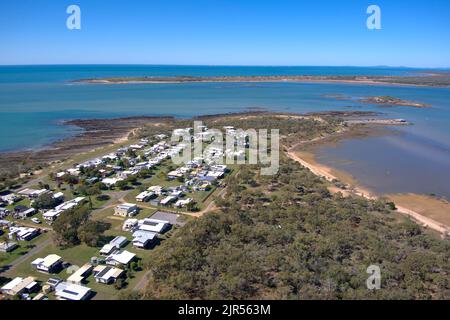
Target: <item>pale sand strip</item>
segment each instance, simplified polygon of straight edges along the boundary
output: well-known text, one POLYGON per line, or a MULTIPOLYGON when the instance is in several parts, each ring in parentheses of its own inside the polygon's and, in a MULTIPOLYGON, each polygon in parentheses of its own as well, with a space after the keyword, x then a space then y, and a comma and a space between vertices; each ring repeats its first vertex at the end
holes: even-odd
MULTIPOLYGON (((396 206, 398 212, 406 215, 410 217, 420 224, 424 226, 439 232, 442 236, 446 236, 450 233, 450 229, 446 226, 430 218, 424 216, 414 211, 401 206, 396 206)), ((334 180, 339 180, 336 176, 331 173, 331 169, 327 167, 320 165, 312 164, 306 161, 299 156, 293 151, 288 151, 287 153, 288 157, 295 161, 299 162, 301 165, 307 168, 316 175, 326 179, 327 181, 331 182, 334 180)), ((372 200, 378 199, 378 197, 371 194, 366 190, 360 187, 355 187, 350 190, 340 189, 343 194, 350 192, 353 194, 372 200)))

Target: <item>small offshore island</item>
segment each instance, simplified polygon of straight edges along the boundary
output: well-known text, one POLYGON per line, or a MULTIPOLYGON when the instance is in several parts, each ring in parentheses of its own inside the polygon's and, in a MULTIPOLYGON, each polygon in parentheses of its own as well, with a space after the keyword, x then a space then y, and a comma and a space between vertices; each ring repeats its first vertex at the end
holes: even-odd
POLYGON ((375 96, 373 97, 368 97, 360 100, 360 102, 372 104, 384 105, 399 106, 406 106, 418 108, 425 108, 432 107, 428 104, 420 103, 411 101, 403 100, 395 97, 389 96, 375 96))
POLYGON ((294 82, 345 83, 354 84, 393 85, 427 86, 436 87, 450 87, 450 71, 430 74, 422 74, 418 76, 311 76, 307 75, 285 76, 229 76, 207 77, 180 76, 172 77, 119 77, 101 78, 81 79, 72 81, 75 83, 107 84, 148 83, 199 83, 204 82, 208 83, 215 82, 294 82))

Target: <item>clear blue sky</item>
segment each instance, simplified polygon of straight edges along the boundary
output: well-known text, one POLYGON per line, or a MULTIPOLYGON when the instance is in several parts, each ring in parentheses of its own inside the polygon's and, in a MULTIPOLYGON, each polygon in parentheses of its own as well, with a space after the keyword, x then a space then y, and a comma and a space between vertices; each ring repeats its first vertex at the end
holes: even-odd
POLYGON ((213 65, 346 65, 369 66, 379 65, 425 67, 450 67, 450 0, 343 0, 339 1, 313 0, 278 1, 260 0, 46 0, 0 0, 0 64, 190 64, 213 65), (80 5, 82 13, 82 30, 72 32, 66 28, 66 8, 72 4, 80 5), (382 10, 382 30, 367 30, 366 25, 366 10, 369 4, 378 4, 382 10))

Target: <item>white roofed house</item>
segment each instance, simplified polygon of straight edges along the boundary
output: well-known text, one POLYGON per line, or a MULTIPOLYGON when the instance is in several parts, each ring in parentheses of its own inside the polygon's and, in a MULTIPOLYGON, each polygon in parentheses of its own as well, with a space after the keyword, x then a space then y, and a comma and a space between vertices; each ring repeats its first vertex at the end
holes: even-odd
POLYGON ((13 251, 20 246, 15 242, 0 242, 0 252, 5 253, 13 251))
POLYGON ((140 202, 144 202, 148 201, 148 200, 156 195, 154 192, 149 191, 145 191, 136 196, 136 201, 140 202))
POLYGON ((153 192, 157 195, 159 196, 164 194, 165 193, 165 189, 161 186, 155 185, 156 186, 152 186, 147 189, 149 191, 153 192))
POLYGON ((124 270, 115 267, 102 265, 100 265, 95 267, 93 271, 96 282, 104 284, 108 284, 115 283, 119 278, 123 277, 124 273, 124 270))
POLYGON ((86 278, 92 273, 93 267, 91 264, 87 263, 73 273, 68 277, 67 282, 73 284, 81 285, 86 278))
POLYGON ((20 241, 29 241, 35 237, 39 234, 39 230, 35 228, 24 227, 18 226, 12 226, 9 228, 9 232, 8 236, 11 240, 15 237, 20 241))
POLYGON ((72 284, 68 282, 60 282, 55 288, 55 295, 58 300, 67 300, 74 301, 87 300, 91 296, 92 292, 90 288, 76 284, 72 284))
POLYGON ((178 200, 175 204, 175 207, 181 208, 185 207, 190 204, 195 202, 194 201, 192 198, 188 198, 186 199, 182 199, 178 200))
POLYGON ((117 251, 128 243, 128 240, 123 236, 117 236, 107 244, 104 245, 100 251, 101 256, 102 255, 107 256, 117 251))
POLYGON ((167 137, 167 135, 165 134, 158 134, 154 136, 155 138, 160 140, 168 138, 167 137))
POLYGON ((183 172, 182 172, 178 170, 174 170, 174 171, 169 172, 167 175, 169 179, 173 179, 182 178, 184 176, 183 172))
POLYGON ((139 248, 143 249, 147 248, 153 244, 157 239, 157 234, 153 232, 142 230, 138 230, 133 233, 133 238, 132 242, 133 246, 139 248))
POLYGON ((14 214, 14 218, 19 219, 25 219, 32 216, 36 213, 36 209, 34 208, 29 208, 22 206, 18 206, 14 208, 15 212, 14 214), (18 207, 21 207, 19 210, 18 207))
POLYGON ((170 229, 171 224, 167 221, 149 218, 146 218, 138 221, 138 229, 142 231, 147 231, 161 234, 165 232, 169 229, 170 229))
POLYGON ((37 198, 41 195, 48 193, 50 193, 52 192, 46 189, 41 189, 39 190, 27 188, 18 192, 19 195, 28 197, 29 199, 33 199, 37 198))
POLYGON ((177 197, 173 196, 167 196, 167 197, 161 200, 160 203, 163 206, 167 206, 176 201, 177 197))
POLYGON ((132 231, 138 227, 138 219, 127 219, 124 223, 122 229, 124 231, 132 231))
POLYGON ((130 145, 130 148, 133 150, 142 150, 145 146, 146 145, 137 144, 133 144, 135 145, 130 145))
POLYGON ((70 175, 75 176, 79 176, 80 174, 80 173, 79 169, 73 168, 69 169, 67 171, 70 175))
POLYGON ((38 258, 31 262, 32 265, 39 271, 47 273, 53 273, 59 271, 62 266, 62 258, 59 256, 55 254, 51 254, 44 258, 38 258))
POLYGON ((103 178, 101 182, 108 187, 111 187, 116 185, 118 181, 122 181, 125 179, 119 178, 103 178))
POLYGON ((23 199, 19 196, 13 193, 11 193, 3 196, 1 196, 2 201, 8 203, 6 204, 11 205, 23 199))
POLYGON ((85 199, 85 197, 78 197, 74 199, 73 200, 67 201, 55 207, 55 210, 60 210, 64 211, 69 210, 81 204, 85 199))
POLYGON ((47 211, 42 215, 43 217, 43 219, 50 223, 56 220, 63 211, 62 210, 58 210, 55 209, 47 211))
POLYGON ((126 203, 122 204, 121 204, 115 207, 115 210, 114 215, 125 217, 132 217, 136 215, 138 213, 139 209, 136 204, 126 203))
POLYGON ((53 193, 53 198, 57 200, 61 200, 61 202, 64 198, 64 193, 62 192, 58 192, 54 194, 53 193))
POLYGON ((63 212, 71 209, 81 204, 85 199, 85 197, 77 197, 77 198, 65 202, 57 206, 53 209, 45 212, 43 215, 44 220, 46 220, 49 224, 57 219, 63 212))
POLYGON ((15 296, 24 293, 28 293, 32 292, 36 290, 38 286, 38 284, 33 277, 21 278, 23 277, 16 277, 11 281, 7 283, 2 287, 1 286, 0 290, 3 294, 11 296, 15 296))
POLYGON ((132 253, 128 251, 125 250, 120 252, 114 253, 110 255, 106 258, 106 263, 107 265, 118 266, 124 266, 128 267, 130 263, 136 259, 136 254, 132 253))

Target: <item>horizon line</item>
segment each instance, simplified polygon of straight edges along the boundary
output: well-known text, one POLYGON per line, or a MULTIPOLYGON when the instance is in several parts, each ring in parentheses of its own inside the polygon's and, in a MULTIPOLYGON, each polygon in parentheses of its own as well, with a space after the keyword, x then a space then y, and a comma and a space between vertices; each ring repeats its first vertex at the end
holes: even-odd
POLYGON ((43 64, 0 64, 0 67, 10 67, 33 66, 170 66, 203 67, 271 67, 275 68, 286 67, 322 67, 351 68, 390 68, 413 69, 450 69, 450 67, 428 67, 406 66, 377 65, 289 65, 255 64, 256 65, 248 64, 175 64, 170 64, 162 63, 164 64, 146 63, 65 63, 43 64))

